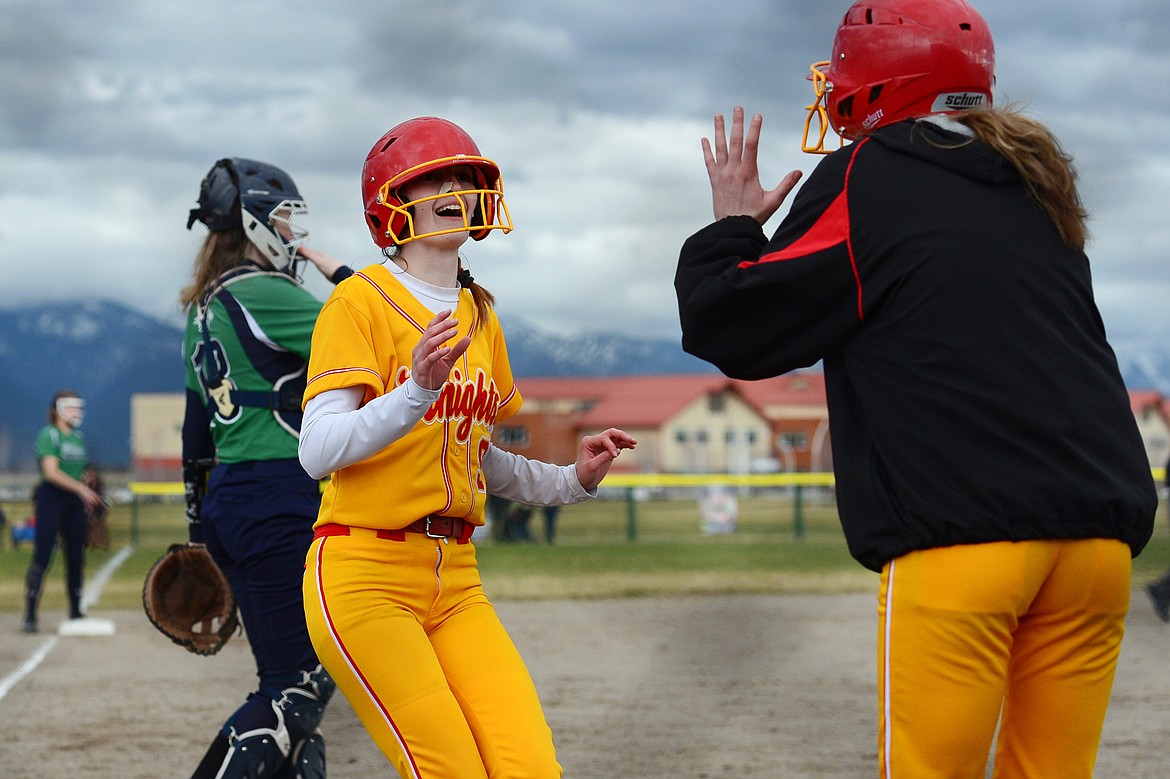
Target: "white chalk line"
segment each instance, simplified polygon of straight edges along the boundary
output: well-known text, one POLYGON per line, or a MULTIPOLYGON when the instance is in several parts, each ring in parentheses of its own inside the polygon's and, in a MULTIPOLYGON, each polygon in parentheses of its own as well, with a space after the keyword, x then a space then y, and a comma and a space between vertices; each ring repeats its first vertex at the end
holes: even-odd
POLYGON ((89 607, 98 603, 102 590, 118 567, 133 553, 133 547, 125 546, 120 549, 92 578, 84 587, 81 604, 83 609, 87 611, 89 607))
MULTIPOLYGON (((102 589, 116 570, 133 552, 133 548, 128 546, 121 548, 83 588, 82 607, 87 610, 91 606, 99 602, 102 589)), ((39 647, 15 670, 0 680, 0 701, 21 680, 35 670, 56 645, 59 638, 54 634, 39 647)))

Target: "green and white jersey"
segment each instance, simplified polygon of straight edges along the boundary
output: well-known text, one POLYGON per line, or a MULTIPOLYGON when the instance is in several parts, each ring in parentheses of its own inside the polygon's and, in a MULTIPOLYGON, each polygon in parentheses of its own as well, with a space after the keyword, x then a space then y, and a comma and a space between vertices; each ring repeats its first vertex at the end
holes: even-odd
POLYGON ((282 273, 246 268, 227 273, 208 300, 189 309, 183 347, 187 388, 198 392, 209 411, 209 425, 218 460, 225 463, 296 458, 301 417, 300 407, 313 328, 322 303, 293 278, 282 273))
POLYGON ((67 475, 79 481, 83 480, 84 473, 88 460, 84 442, 80 433, 76 431, 66 434, 53 424, 43 428, 37 435, 34 445, 35 454, 42 478, 46 475, 40 465, 42 459, 46 456, 53 456, 57 458, 60 470, 67 475))

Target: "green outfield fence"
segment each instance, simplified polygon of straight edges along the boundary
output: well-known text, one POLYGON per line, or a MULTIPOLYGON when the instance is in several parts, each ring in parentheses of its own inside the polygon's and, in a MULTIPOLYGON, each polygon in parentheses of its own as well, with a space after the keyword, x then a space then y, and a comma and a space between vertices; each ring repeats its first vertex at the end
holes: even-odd
MULTIPOLYGON (((611 495, 619 493, 624 497, 626 508, 626 538, 632 542, 638 537, 637 518, 638 495, 640 490, 656 491, 717 486, 767 489, 786 488, 793 491, 793 532, 798 539, 804 537, 804 511, 805 489, 810 487, 831 488, 835 482, 833 473, 809 472, 759 474, 611 474, 604 479, 598 490, 611 495)), ((178 482, 131 482, 128 486, 132 495, 131 510, 131 542, 136 545, 138 538, 138 502, 143 498, 166 499, 181 497, 184 493, 183 484, 178 482)))
POLYGON ((791 488, 793 495, 793 533, 798 540, 804 537, 804 490, 809 487, 832 488, 836 482, 832 472, 790 472, 785 473, 751 474, 615 474, 605 477, 599 489, 610 490, 624 490, 627 514, 626 537, 633 542, 637 537, 637 491, 679 488, 696 488, 718 486, 768 489, 773 488, 791 488))
POLYGON ((182 482, 131 482, 128 486, 132 496, 131 503, 131 544, 137 548, 139 537, 139 506, 141 498, 173 498, 185 496, 185 489, 182 482))
MULTIPOLYGON (((810 488, 831 489, 836 485, 833 472, 788 472, 759 474, 610 474, 602 481, 599 490, 611 494, 619 494, 624 497, 626 508, 626 537, 630 542, 638 538, 638 496, 640 491, 655 491, 700 488, 717 486, 759 489, 785 489, 791 491, 793 508, 792 527, 795 538, 802 539, 805 533, 804 513, 805 491, 810 488)), ((183 484, 178 482, 131 482, 128 486, 132 495, 131 516, 131 544, 138 545, 138 504, 142 498, 166 499, 181 497, 184 493, 183 484)), ((1157 485, 1165 484, 1166 470, 1163 466, 1150 469, 1157 485)))

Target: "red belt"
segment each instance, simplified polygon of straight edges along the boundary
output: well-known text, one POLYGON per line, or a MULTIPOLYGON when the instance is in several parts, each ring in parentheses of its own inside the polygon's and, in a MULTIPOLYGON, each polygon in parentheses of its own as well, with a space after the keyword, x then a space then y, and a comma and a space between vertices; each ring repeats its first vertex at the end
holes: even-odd
MULTIPOLYGON (((422 534, 431 538, 453 538, 460 544, 467 543, 475 529, 475 525, 461 518, 430 515, 399 529, 373 531, 379 539, 404 541, 408 532, 422 534)), ((350 535, 353 530, 369 530, 364 528, 354 528, 339 524, 326 524, 315 528, 314 538, 342 535, 350 535)))

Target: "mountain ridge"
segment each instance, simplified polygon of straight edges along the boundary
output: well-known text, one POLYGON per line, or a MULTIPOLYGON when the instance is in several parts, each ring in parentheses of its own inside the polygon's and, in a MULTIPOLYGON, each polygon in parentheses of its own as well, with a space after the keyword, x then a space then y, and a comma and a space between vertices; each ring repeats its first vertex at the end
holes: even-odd
MULTIPOLYGON (((125 469, 130 463, 130 396, 135 393, 184 391, 181 326, 153 318, 112 301, 88 300, 84 302, 40 304, 0 310, 0 397, 7 399, 0 414, 0 471, 35 469, 32 445, 36 433, 46 422, 49 400, 58 389, 71 388, 87 399, 87 414, 83 430, 92 460, 104 468, 125 469)), ((684 352, 679 341, 602 332, 560 337, 543 331, 519 317, 501 314, 514 375, 518 377, 545 377, 715 373, 714 367, 684 352)), ((1157 341, 1121 338, 1113 343, 1123 377, 1131 390, 1156 390, 1170 397, 1170 350, 1157 341)))
MULTIPOLYGON (((32 445, 36 434, 46 423, 49 400, 58 389, 73 389, 87 400, 86 419, 81 429, 92 461, 107 469, 125 469, 130 463, 130 398, 134 393, 183 392, 182 328, 110 301, 90 300, 82 302, 49 303, 0 310, 0 396, 8 400, 0 414, 0 471, 34 469, 32 445)), ((507 334, 510 359, 515 376, 617 375, 628 372, 669 374, 711 372, 713 367, 683 352, 679 343, 665 339, 642 339, 617 333, 561 337, 542 332, 518 317, 500 317, 507 334)))

